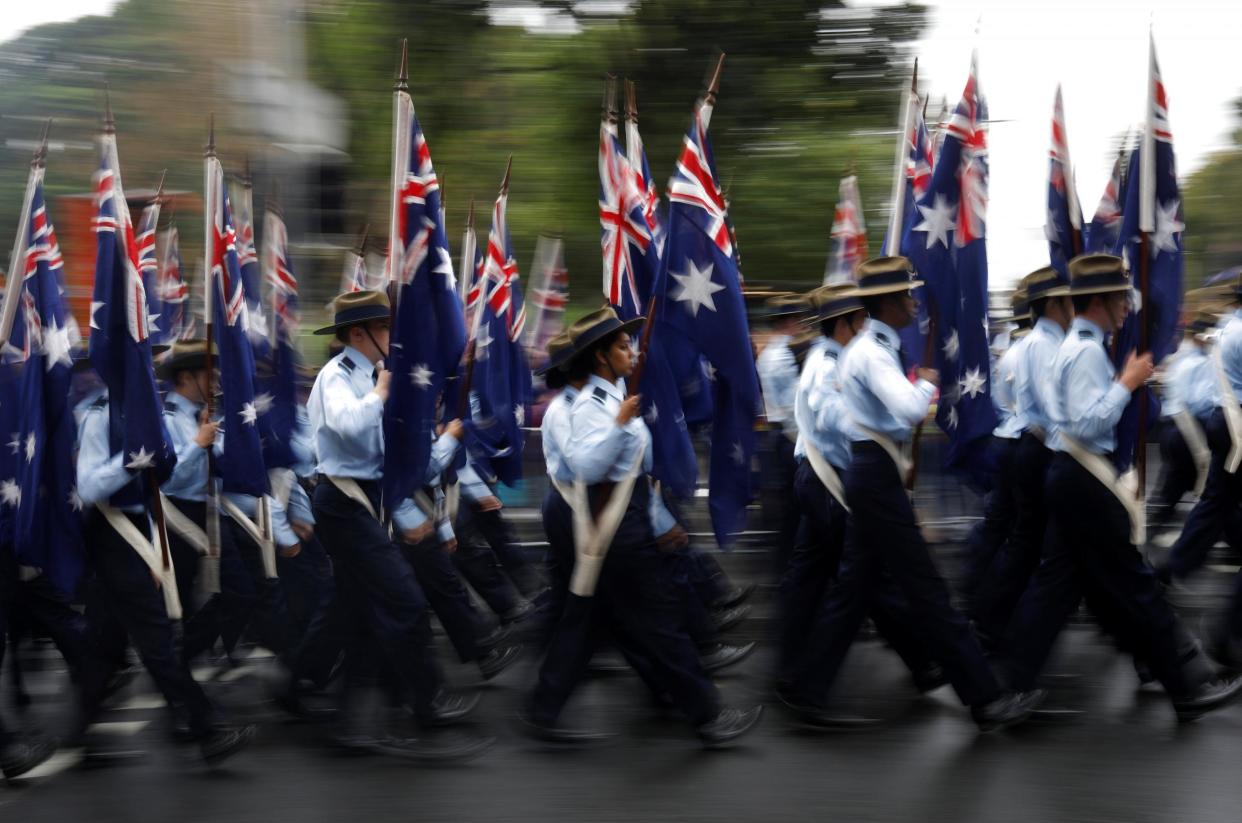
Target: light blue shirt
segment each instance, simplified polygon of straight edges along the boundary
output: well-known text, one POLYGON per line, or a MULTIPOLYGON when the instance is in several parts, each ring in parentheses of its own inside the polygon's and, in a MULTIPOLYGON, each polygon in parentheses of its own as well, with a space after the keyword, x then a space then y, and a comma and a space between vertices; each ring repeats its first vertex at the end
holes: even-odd
POLYGON ((773 335, 757 359, 756 367, 763 392, 767 421, 774 424, 782 424, 793 418, 795 399, 799 384, 799 375, 796 360, 788 345, 792 337, 786 335, 773 335))
POLYGON ((457 477, 461 495, 464 499, 475 502, 486 498, 495 496, 492 489, 479 475, 473 465, 469 456, 467 456, 466 463, 457 473, 457 477))
POLYGON ((299 404, 296 409, 295 423, 291 439, 290 446, 296 461, 292 468, 299 477, 309 477, 314 473, 317 462, 307 408, 303 405, 299 404))
MULTIPOLYGON (((203 405, 194 402, 175 391, 169 391, 165 398, 164 421, 169 433, 170 443, 177 455, 177 463, 172 473, 162 486, 162 492, 169 497, 201 502, 205 500, 208 474, 208 450, 199 446, 194 440, 200 428, 199 419, 203 405)), ((216 453, 219 454, 217 437, 216 453)))
POLYGON ((309 398, 307 409, 315 452, 318 460, 317 471, 326 475, 347 477, 359 480, 378 480, 382 475, 384 445, 382 424, 383 402, 374 392, 374 366, 354 348, 348 346, 328 362, 317 376, 309 398))
POLYGON ((561 483, 573 483, 573 474, 564 460, 571 434, 571 408, 580 391, 572 386, 566 386, 550 402, 544 414, 541 425, 541 440, 548 475, 561 483))
POLYGON ((1018 362, 1026 345, 1027 336, 1014 341, 997 360, 994 371, 992 389, 992 400, 1000 421, 993 431, 993 436, 1005 439, 1017 439, 1026 428, 1025 419, 1017 412, 1015 394, 1016 370, 1018 362))
MULTIPOLYGON (((106 394, 102 394, 85 410, 79 432, 78 454, 76 463, 77 479, 77 492, 84 505, 105 503, 134 479, 135 474, 124 466, 124 456, 122 452, 112 453, 109 447, 109 412, 106 394)), ((145 510, 140 506, 124 506, 122 510, 131 513, 141 513, 145 510)))
MULTIPOLYGON (((280 547, 290 547, 299 543, 300 539, 292 529, 285 509, 275 498, 269 497, 269 504, 271 512, 274 542, 280 547)), ((250 495, 231 492, 227 492, 224 496, 253 521, 257 514, 257 498, 250 495)), ((231 516, 224 512, 220 513, 224 516, 231 516)))
POLYGON ((841 392, 838 370, 838 363, 843 347, 838 341, 821 337, 813 345, 804 364, 795 400, 794 413, 799 433, 795 448, 795 457, 806 457, 806 442, 810 442, 829 463, 840 470, 849 465, 851 442, 862 437, 850 423, 846 402, 841 392))
MULTIPOLYGON (((443 489, 439 487, 440 476, 452 463, 460 442, 449 433, 443 433, 433 443, 431 453, 424 481, 426 485, 436 485, 431 501, 436 504, 436 514, 443 513, 443 489)), ((407 498, 397 507, 392 516, 393 524, 400 530, 410 530, 420 527, 428 521, 429 517, 411 498, 407 498)), ((447 516, 440 516, 436 522, 437 535, 441 543, 446 542, 454 537, 453 527, 447 516)))
POLYGON ((1053 380, 1053 366, 1066 334, 1057 323, 1043 316, 1023 339, 1025 343, 1015 369, 1015 384, 1014 395, 1016 411, 1027 427, 1037 427, 1045 432, 1045 440, 1053 433, 1055 426, 1050 410, 1051 388, 1053 380))
POLYGON ((1214 362, 1199 345, 1191 341, 1184 341, 1166 374, 1164 395, 1162 399, 1162 415, 1172 416, 1186 410, 1197 417, 1207 416, 1217 404, 1219 390, 1214 362))
MULTIPOLYGON (((564 444, 564 462, 571 475, 589 485, 623 479, 634 466, 639 450, 643 452, 641 472, 648 475, 652 469, 651 435, 641 416, 636 416, 624 426, 618 426, 616 420, 624 394, 623 388, 592 374, 574 401, 570 410, 570 436, 564 444)), ((660 537, 678 524, 664 505, 662 497, 653 490, 650 496, 650 516, 654 536, 660 537)))
POLYGON ((920 379, 913 384, 907 379, 900 361, 900 340, 893 328, 871 317, 863 330, 846 348, 838 363, 841 390, 854 423, 885 435, 898 442, 909 441, 914 426, 924 419, 935 390, 933 383, 920 379))
MULTIPOLYGON (((1235 399, 1242 403, 1242 308, 1232 314, 1224 325, 1216 344, 1219 348, 1225 375, 1231 386, 1235 399)), ((1216 405, 1221 405, 1220 391, 1217 387, 1214 392, 1217 398, 1216 405)), ((1216 383, 1214 366, 1213 368, 1213 382, 1216 383)))
POLYGON ((1057 353, 1052 370, 1052 392, 1049 410, 1052 415, 1054 433, 1047 443, 1050 448, 1059 451, 1067 450, 1061 438, 1062 431, 1071 436, 1091 452, 1103 455, 1113 452, 1116 447, 1115 427, 1131 397, 1131 392, 1115 380, 1115 369, 1105 349, 1105 334, 1099 326, 1079 316, 1073 322, 1057 353))

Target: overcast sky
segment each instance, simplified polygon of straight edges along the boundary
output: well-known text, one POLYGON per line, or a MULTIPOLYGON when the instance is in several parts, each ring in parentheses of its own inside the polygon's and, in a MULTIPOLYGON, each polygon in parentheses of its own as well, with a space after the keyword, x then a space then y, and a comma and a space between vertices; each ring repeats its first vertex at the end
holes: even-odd
MULTIPOLYGON (((954 106, 965 82, 972 48, 979 49, 980 79, 994 122, 990 133, 991 184, 988 225, 989 257, 994 288, 1047 262, 1042 230, 1052 103, 1057 82, 1062 82, 1070 148, 1078 180, 1078 193, 1087 217, 1093 212, 1111 169, 1113 139, 1144 117, 1148 29, 1152 26, 1167 93, 1181 177, 1200 167, 1212 151, 1226 146, 1233 126, 1231 102, 1242 93, 1242 64, 1238 57, 1242 18, 1242 0, 1150 0, 1146 3, 1123 0, 935 0, 927 37, 919 45, 921 91, 932 96, 929 117, 935 117, 942 94, 954 106)), ((118 0, 57 0, 51 3, 8 3, 0 21, 0 42, 36 24, 108 12, 118 0)), ((503 22, 536 26, 543 15, 514 14, 503 22)))

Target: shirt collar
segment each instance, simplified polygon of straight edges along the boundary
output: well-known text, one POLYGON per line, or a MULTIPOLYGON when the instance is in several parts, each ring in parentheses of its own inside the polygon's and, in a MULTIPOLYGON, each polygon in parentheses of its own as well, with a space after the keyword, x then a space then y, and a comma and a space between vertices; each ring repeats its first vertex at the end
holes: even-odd
POLYGON ((873 317, 868 320, 868 330, 875 336, 883 335, 888 341, 894 351, 900 351, 901 345, 901 341, 899 336, 893 328, 873 317))
POLYGON ((193 401, 173 389, 166 394, 166 402, 170 402, 180 410, 188 413, 192 415, 197 415, 202 408, 202 404, 193 401))
POLYGON ((1065 332, 1059 324, 1052 320, 1046 317, 1040 317, 1036 322, 1035 327, 1042 330, 1044 334, 1048 335, 1058 341, 1064 338, 1065 332))
POLYGON ((624 393, 616 383, 612 383, 597 375, 592 373, 582 391, 595 387, 601 388, 606 392, 613 397, 619 400, 624 400, 624 393))
POLYGON ((572 403, 578 395, 580 391, 579 389, 571 385, 565 385, 562 390, 562 395, 567 403, 572 403))
POLYGON ((351 346, 346 345, 342 352, 342 356, 350 359, 356 367, 354 371, 360 373, 369 379, 375 369, 375 365, 370 363, 369 359, 360 352, 351 346))
POLYGON ((821 338, 824 342, 824 351, 838 356, 843 350, 842 344, 832 338, 825 337, 821 338))
POLYGON ((1102 342, 1105 338, 1105 334, 1102 328, 1095 323, 1083 317, 1076 317, 1073 322, 1073 328, 1077 331, 1087 331, 1096 339, 1102 342))

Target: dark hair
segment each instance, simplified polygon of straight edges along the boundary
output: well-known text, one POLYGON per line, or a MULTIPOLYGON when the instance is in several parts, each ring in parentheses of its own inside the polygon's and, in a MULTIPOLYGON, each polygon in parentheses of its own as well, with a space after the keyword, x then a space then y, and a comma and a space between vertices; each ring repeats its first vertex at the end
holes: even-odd
POLYGON ((1042 297, 1028 302, 1028 305, 1031 316, 1031 323, 1045 316, 1048 303, 1051 298, 1046 297, 1042 297))
POLYGON ((819 326, 821 333, 824 337, 831 338, 835 332, 836 327, 839 320, 848 315, 839 315, 821 320, 819 326))
POLYGON ((899 297, 901 293, 893 292, 883 294, 864 296, 860 298, 864 309, 869 316, 874 317, 881 311, 886 302, 896 297, 899 297))
POLYGON ((1084 314, 1089 308, 1093 299, 1097 297, 1102 297, 1102 294, 1096 293, 1082 294, 1072 295, 1072 301, 1075 314, 1084 314))
POLYGON ((545 373, 544 378, 545 386, 550 390, 558 390, 564 387, 568 382, 566 373, 560 369, 553 369, 545 373))
POLYGON ((335 330, 335 339, 344 344, 348 345, 349 341, 349 334, 350 330, 354 326, 345 326, 335 330))
POLYGON ((1020 317, 1014 321, 1018 330, 1028 328, 1033 325, 1033 320, 1029 317, 1020 317))

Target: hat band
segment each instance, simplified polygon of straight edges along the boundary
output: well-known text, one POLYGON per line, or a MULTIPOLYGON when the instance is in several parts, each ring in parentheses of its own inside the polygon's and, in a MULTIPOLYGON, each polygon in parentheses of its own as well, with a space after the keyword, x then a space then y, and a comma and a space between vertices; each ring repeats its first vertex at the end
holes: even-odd
POLYGON ((390 310, 384 306, 376 305, 366 305, 346 308, 336 313, 334 319, 334 325, 340 326, 390 317, 390 310))
POLYGON ((1045 296, 1047 292, 1065 288, 1065 284, 1058 279, 1050 279, 1042 282, 1027 284, 1028 301, 1039 299, 1045 296))
POLYGON ((1071 291, 1083 291, 1105 289, 1127 289, 1131 285, 1129 277, 1123 272, 1115 271, 1099 273, 1082 274, 1072 280, 1071 291))
POLYGON ((860 299, 853 296, 851 296, 827 302, 821 305, 818 312, 821 317, 828 318, 853 311, 863 309, 863 305, 860 299))
POLYGON ((913 280, 912 273, 907 270, 895 270, 893 271, 869 274, 860 279, 857 285, 861 289, 866 289, 878 286, 901 285, 910 284, 913 280))

